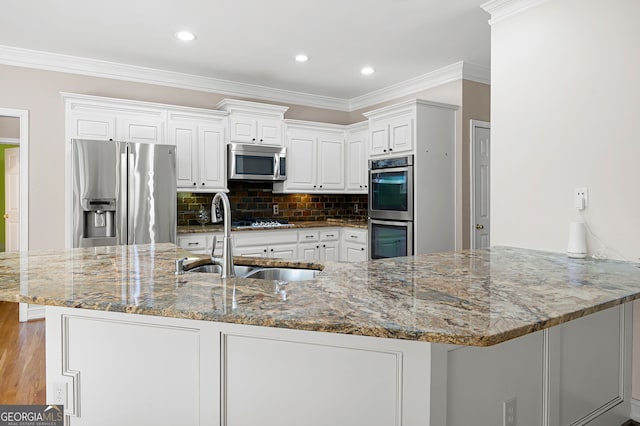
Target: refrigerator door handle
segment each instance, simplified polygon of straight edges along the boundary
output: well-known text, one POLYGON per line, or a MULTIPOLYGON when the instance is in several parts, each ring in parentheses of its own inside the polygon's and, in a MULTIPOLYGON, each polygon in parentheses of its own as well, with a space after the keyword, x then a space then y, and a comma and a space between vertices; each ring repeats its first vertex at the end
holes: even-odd
POLYGON ((118 226, 119 244, 127 244, 128 225, 127 221, 128 201, 128 194, 124 187, 125 183, 128 181, 127 172, 127 156, 126 151, 120 154, 120 189, 118 195, 118 208, 117 212, 118 220, 118 226))
POLYGON ((135 169, 135 155, 129 151, 128 158, 128 173, 127 204, 128 230, 127 244, 134 244, 135 230, 135 218, 136 209, 134 173, 135 169))

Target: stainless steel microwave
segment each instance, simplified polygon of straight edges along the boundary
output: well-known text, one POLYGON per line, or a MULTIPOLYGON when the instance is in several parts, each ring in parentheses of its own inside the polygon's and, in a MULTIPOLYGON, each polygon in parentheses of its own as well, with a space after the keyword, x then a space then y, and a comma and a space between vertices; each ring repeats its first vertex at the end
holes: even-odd
POLYGON ((235 144, 228 144, 228 176, 230 180, 278 181, 282 181, 286 180, 286 148, 282 147, 233 143, 235 144))

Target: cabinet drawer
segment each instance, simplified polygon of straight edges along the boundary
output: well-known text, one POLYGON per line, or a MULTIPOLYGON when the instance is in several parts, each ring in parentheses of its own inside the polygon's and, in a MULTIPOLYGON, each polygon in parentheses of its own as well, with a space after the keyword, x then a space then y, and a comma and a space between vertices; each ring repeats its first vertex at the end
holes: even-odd
POLYGON ((320 231, 320 239, 323 241, 330 241, 339 240, 340 234, 339 230, 337 229, 329 229, 325 230, 320 231))
POLYGON ((298 235, 296 231, 269 230, 267 231, 250 231, 233 232, 235 246, 239 247, 244 246, 252 246, 280 244, 297 243, 298 235))
POLYGON ((185 236, 178 236, 177 240, 180 247, 186 250, 192 251, 201 250, 206 250, 208 247, 208 236, 204 235, 187 235, 185 236))
POLYGON ((367 230, 345 229, 344 232, 344 242, 353 242, 363 244, 367 244, 367 230))
POLYGON ((308 242, 315 242, 319 241, 320 237, 320 235, 318 231, 311 231, 307 230, 305 231, 299 231, 299 242, 303 243, 308 242))

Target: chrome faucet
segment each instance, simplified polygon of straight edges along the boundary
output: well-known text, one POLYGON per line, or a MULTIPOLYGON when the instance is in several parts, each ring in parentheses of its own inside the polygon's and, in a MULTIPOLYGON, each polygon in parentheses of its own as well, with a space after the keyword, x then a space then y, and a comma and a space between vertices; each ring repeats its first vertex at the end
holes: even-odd
POLYGON ((222 201, 224 212, 224 232, 222 256, 215 256, 216 239, 214 235, 211 257, 213 263, 221 266, 221 278, 231 278, 235 276, 230 229, 231 231, 231 210, 229 200, 226 194, 222 192, 217 192, 213 198, 211 208, 211 219, 212 223, 219 223, 222 219, 222 213, 220 209, 220 201, 222 201))

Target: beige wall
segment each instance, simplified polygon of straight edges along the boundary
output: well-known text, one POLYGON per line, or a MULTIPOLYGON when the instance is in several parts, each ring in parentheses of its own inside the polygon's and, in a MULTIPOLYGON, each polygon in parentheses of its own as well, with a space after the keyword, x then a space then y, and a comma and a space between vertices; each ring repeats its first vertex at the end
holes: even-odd
MULTIPOLYGON (((562 252, 566 250, 569 222, 581 219, 573 204, 573 190, 577 187, 588 187, 590 204, 585 213, 588 225, 601 241, 588 237, 589 253, 601 252, 612 258, 625 258, 636 262, 640 256, 640 228, 637 221, 640 210, 640 166, 640 141, 637 123, 640 116, 640 58, 638 53, 640 3, 636 0, 554 0, 542 4, 513 17, 494 24, 492 28, 492 169, 491 180, 492 202, 492 243, 562 252)), ((633 396, 640 399, 640 307, 636 303, 634 326, 633 396)))
POLYGON ((20 132, 20 119, 13 117, 6 117, 0 116, 0 138, 19 138, 20 132))

